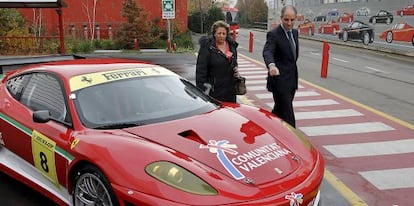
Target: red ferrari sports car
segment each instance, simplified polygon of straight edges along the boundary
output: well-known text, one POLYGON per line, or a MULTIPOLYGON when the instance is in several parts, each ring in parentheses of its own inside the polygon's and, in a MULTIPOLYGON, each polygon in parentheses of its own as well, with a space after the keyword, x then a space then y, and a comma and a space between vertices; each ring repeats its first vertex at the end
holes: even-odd
POLYGON ((315 27, 315 23, 312 21, 308 19, 306 19, 298 25, 298 29, 300 34, 303 35, 313 36, 314 35, 315 27))
MULTIPOLYGON (((216 101, 191 83, 164 67, 134 60, 118 59, 82 59, 55 61, 50 56, 48 62, 8 71, 2 78, 0 86, 0 170, 46 195, 60 205, 102 205, 106 206, 159 205, 241 205, 317 206, 320 199, 320 188, 324 171, 324 161, 322 156, 300 132, 265 110, 250 106, 216 101)), ((7 60, 27 64, 30 60, 7 60)))
POLYGON ((386 42, 390 43, 393 41, 411 42, 414 47, 414 27, 406 23, 397 23, 391 28, 382 32, 379 36, 380 39, 384 39, 386 42))
POLYGON ((354 19, 354 14, 350 13, 345 13, 341 16, 339 16, 337 21, 341 23, 349 23, 353 21, 354 19))
POLYGON ((408 6, 404 8, 400 9, 396 11, 396 14, 401 16, 402 18, 405 15, 414 15, 414 5, 409 5, 411 6, 408 6))
POLYGON ((318 28, 318 32, 322 34, 331 34, 336 35, 340 30, 340 24, 333 20, 330 20, 330 21, 323 23, 320 24, 318 28))

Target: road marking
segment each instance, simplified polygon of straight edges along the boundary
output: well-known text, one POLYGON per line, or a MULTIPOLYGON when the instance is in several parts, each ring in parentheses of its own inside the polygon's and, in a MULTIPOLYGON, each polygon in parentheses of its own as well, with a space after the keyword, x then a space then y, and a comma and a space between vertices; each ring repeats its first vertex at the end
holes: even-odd
MULTIPOLYGON (((239 64, 238 67, 241 68, 251 67, 255 67, 258 65, 252 64, 239 64)), ((262 66, 261 69, 263 69, 262 66)))
POLYGON ((267 71, 263 71, 265 70, 261 71, 240 71, 240 73, 245 75, 254 74, 260 74, 268 76, 267 75, 267 71))
POLYGON ((366 203, 356 194, 340 180, 329 171, 330 170, 325 169, 324 175, 324 179, 331 185, 353 206, 368 206, 368 204, 366 203))
POLYGON ((311 136, 333 135, 350 134, 362 133, 377 132, 395 130, 395 129, 383 123, 379 122, 364 122, 362 123, 340 124, 330 125, 314 126, 300 127, 300 131, 301 129, 306 135, 311 136))
POLYGON ((321 106, 332 105, 339 104, 339 103, 331 99, 321 99, 319 100, 311 100, 297 101, 293 101, 293 106, 295 107, 299 107, 316 106, 321 106))
POLYGON ((361 143, 352 144, 332 145, 328 145, 323 147, 330 152, 335 156, 339 158, 358 157, 367 156, 386 155, 406 153, 410 153, 414 152, 414 139, 408 139, 404 140, 398 140, 377 142, 361 143))
POLYGON ((348 63, 349 61, 337 58, 333 57, 332 59, 336 60, 341 62, 348 63))
MULTIPOLYGON (((319 93, 312 91, 302 91, 304 92, 299 91, 298 93, 297 91, 295 97, 301 97, 316 96, 320 95, 319 93)), ((271 93, 263 93, 259 94, 256 94, 255 96, 260 99, 266 99, 273 98, 273 94, 271 93)))
POLYGON ((371 171, 360 172, 358 173, 362 176, 377 188, 380 190, 401 189, 402 188, 414 188, 414 180, 413 176, 414 172, 414 168, 400 168, 398 169, 379 170, 371 171))
POLYGON ((267 91, 266 87, 263 85, 259 85, 261 86, 250 86, 246 89, 248 89, 248 91, 252 91, 265 90, 267 91))
POLYGON ((302 112, 295 112, 295 116, 296 120, 314 119, 329 118, 347 117, 356 116, 363 116, 363 114, 355 110, 351 109, 344 109, 342 110, 332 110, 322 111, 302 112))
POLYGON ((264 69, 261 67, 240 67, 239 65, 238 70, 241 71, 254 70, 258 70, 262 71, 264 69))
POLYGON ((318 56, 320 56, 322 54, 314 52, 310 52, 310 54, 318 56))
POLYGON ((265 75, 244 75, 242 72, 241 75, 245 77, 245 78, 249 80, 252 79, 263 79, 261 80, 266 79, 267 76, 265 75))
POLYGON ((364 67, 371 70, 372 70, 376 72, 387 74, 390 74, 390 72, 386 72, 372 67, 366 66, 364 67))
POLYGON ((264 79, 265 80, 251 80, 247 79, 246 82, 247 85, 254 84, 264 84, 268 81, 264 79))

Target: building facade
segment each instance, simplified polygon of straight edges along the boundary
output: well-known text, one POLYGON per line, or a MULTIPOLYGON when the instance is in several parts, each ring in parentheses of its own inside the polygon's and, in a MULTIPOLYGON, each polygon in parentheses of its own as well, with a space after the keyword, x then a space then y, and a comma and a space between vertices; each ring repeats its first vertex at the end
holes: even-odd
MULTIPOLYGON (((91 37, 92 34, 96 38, 101 38, 103 39, 110 38, 117 26, 126 20, 121 15, 123 1, 119 0, 115 1, 111 0, 63 0, 68 6, 62 9, 63 20, 63 24, 66 36, 70 35, 74 37, 91 37)), ((58 32, 58 16, 55 9, 34 9, 28 8, 26 9, 19 9, 29 24, 34 25, 41 28, 43 35, 56 35, 58 32)), ((162 19, 162 0, 136 0, 138 5, 147 14, 148 22, 154 21, 157 22, 160 28, 166 28, 167 20, 162 19)), ((180 33, 187 31, 187 0, 175 0, 175 19, 171 20, 174 30, 180 33)))

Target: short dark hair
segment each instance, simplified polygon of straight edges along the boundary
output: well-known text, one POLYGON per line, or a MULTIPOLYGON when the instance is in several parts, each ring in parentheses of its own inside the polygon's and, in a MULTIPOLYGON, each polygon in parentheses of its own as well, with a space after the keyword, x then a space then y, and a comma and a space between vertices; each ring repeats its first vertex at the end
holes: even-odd
POLYGON ((281 11, 281 17, 283 17, 287 9, 292 9, 294 12, 296 17, 297 13, 297 11, 295 7, 292 5, 287 5, 283 7, 281 11))
POLYGON ((227 34, 229 34, 229 25, 225 22, 221 20, 219 20, 214 23, 213 24, 211 28, 211 33, 214 37, 215 32, 216 34, 217 29, 221 27, 226 29, 227 34))

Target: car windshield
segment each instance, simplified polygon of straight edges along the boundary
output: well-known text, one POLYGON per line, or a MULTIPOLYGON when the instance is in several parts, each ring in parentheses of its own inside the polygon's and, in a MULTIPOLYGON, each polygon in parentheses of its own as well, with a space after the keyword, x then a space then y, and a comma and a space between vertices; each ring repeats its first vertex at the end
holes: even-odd
POLYGON ((200 114, 214 110, 219 106, 217 102, 202 93, 203 92, 189 82, 176 76, 157 76, 153 77, 144 77, 115 81, 96 85, 84 88, 73 93, 71 97, 75 102, 77 112, 82 122, 86 127, 98 129, 116 129, 153 123, 188 117, 194 115, 200 114))

